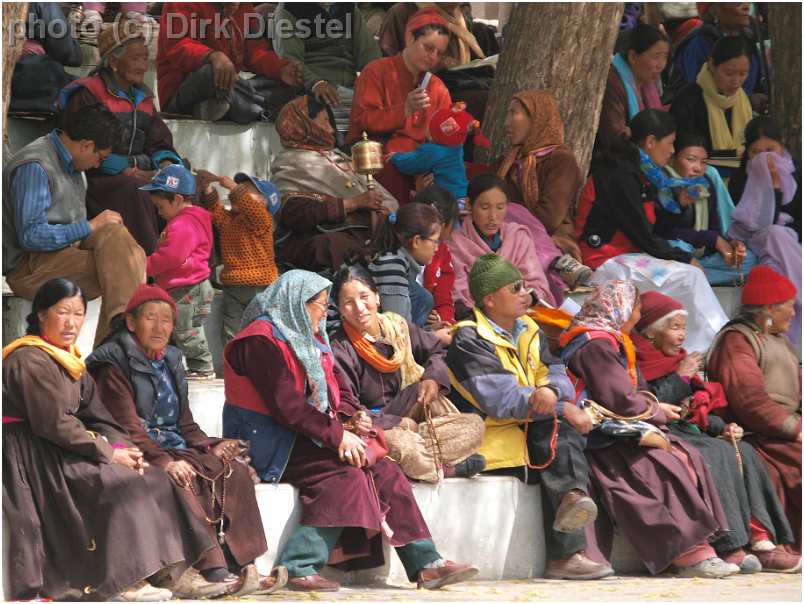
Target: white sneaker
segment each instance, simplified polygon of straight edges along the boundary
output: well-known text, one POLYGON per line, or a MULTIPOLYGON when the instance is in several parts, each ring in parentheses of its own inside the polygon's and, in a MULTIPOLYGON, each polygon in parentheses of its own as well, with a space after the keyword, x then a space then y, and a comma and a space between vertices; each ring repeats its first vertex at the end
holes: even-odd
POLYGON ((737 565, 728 563, 717 557, 713 557, 702 561, 693 565, 684 567, 679 569, 679 576, 687 578, 720 578, 739 573, 741 568, 737 565))
POLYGON ((142 580, 132 586, 127 590, 122 593, 114 600, 128 602, 157 602, 170 600, 174 594, 168 589, 154 587, 144 580, 142 580))

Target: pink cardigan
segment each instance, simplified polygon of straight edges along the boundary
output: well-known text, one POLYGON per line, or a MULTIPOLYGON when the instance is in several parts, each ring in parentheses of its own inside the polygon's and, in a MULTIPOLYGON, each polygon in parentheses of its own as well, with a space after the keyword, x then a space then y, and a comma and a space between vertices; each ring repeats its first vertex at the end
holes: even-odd
MULTIPOLYGON (((555 301, 550 289, 547 278, 541 265, 527 227, 519 224, 503 222, 500 233, 502 240, 502 245, 496 253, 514 264, 521 271, 526 286, 535 290, 539 298, 553 305, 555 301)), ((474 306, 469 289, 469 274, 475 260, 480 256, 492 252, 474 226, 470 218, 466 218, 460 229, 454 231, 449 241, 449 247, 452 257, 455 274, 454 297, 470 307, 474 306)))
POLYGON ((197 284, 208 278, 210 274, 209 259, 213 249, 212 226, 212 214, 199 206, 189 206, 169 221, 160 238, 156 251, 147 258, 147 275, 155 278, 157 285, 166 290, 197 284))

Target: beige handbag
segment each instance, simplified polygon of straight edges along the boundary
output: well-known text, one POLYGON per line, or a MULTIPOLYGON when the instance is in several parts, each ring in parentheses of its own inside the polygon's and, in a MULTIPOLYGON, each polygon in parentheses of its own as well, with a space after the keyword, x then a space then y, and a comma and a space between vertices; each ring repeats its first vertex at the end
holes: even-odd
POLYGON ((429 451, 435 451, 442 464, 453 466, 465 460, 479 449, 485 432, 485 424, 481 416, 474 414, 464 414, 459 411, 450 400, 442 396, 435 400, 424 409, 425 421, 419 423, 418 430, 424 441, 429 451))
POLYGON ((411 479, 427 482, 436 483, 443 479, 443 471, 441 465, 437 463, 433 455, 433 449, 427 447, 423 439, 417 432, 401 427, 397 427, 385 431, 386 440, 389 448, 388 457, 399 465, 404 474, 411 479))
POLYGON ((398 463, 405 474, 412 479, 430 482, 437 482, 443 479, 443 465, 454 466, 467 458, 479 449, 485 430, 485 425, 482 418, 475 414, 462 414, 447 397, 439 396, 436 400, 425 406, 417 405, 411 410, 410 417, 419 422, 417 432, 398 427, 385 432, 389 447, 389 456, 398 463))

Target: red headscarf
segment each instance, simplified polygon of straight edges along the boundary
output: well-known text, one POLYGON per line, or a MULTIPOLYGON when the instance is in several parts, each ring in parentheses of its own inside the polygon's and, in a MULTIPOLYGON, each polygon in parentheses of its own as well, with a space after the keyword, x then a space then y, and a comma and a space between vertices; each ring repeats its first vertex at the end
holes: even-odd
POLYGON ((420 9, 410 17, 406 25, 406 33, 415 31, 419 29, 430 25, 442 27, 449 32, 449 27, 448 23, 435 7, 420 9))

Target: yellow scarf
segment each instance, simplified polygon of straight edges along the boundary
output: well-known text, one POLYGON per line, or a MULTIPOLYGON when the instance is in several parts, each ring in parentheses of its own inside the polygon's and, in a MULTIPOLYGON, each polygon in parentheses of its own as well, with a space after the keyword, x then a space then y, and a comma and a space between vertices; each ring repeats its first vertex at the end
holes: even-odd
POLYGON ((738 158, 742 156, 744 149, 745 136, 744 135, 746 126, 753 116, 750 100, 742 88, 734 95, 730 97, 719 94, 708 61, 702 67, 697 77, 696 81, 703 91, 703 97, 707 108, 708 122, 713 150, 736 150, 738 158), (725 113, 726 109, 732 109, 731 118, 731 127, 726 123, 725 113))
POLYGON ((76 381, 80 379, 85 369, 85 365, 81 357, 81 353, 75 345, 70 345, 70 351, 68 352, 47 342, 39 336, 31 335, 27 335, 13 341, 2 349, 2 356, 4 360, 13 352, 18 349, 27 346, 33 346, 44 351, 55 361, 65 369, 72 379, 76 381))

